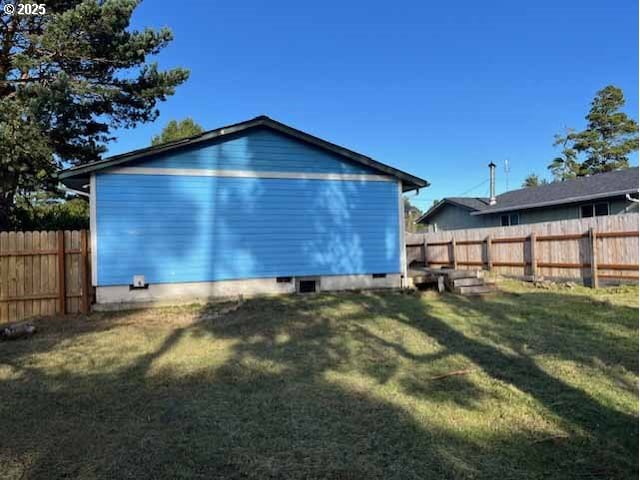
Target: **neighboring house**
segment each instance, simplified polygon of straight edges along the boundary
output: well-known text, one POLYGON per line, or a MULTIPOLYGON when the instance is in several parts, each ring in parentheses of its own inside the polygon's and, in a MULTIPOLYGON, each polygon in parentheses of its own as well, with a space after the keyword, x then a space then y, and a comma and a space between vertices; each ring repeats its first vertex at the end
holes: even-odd
POLYGON ((495 196, 495 165, 490 164, 490 184, 491 196, 487 198, 457 197, 448 197, 440 201, 419 218, 416 223, 428 226, 433 230, 448 230, 524 224, 634 212, 638 212, 638 167, 615 171, 511 191, 495 196))
POLYGON ((59 176, 66 186, 90 192, 92 267, 97 303, 169 300, 245 294, 263 294, 376 287, 400 287, 406 270, 402 192, 428 186, 426 181, 263 116, 164 145, 139 150, 63 171, 59 176))

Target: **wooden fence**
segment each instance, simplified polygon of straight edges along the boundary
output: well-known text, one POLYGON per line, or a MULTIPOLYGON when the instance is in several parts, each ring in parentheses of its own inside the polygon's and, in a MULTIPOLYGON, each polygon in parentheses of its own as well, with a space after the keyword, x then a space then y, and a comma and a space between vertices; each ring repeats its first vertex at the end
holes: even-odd
POLYGON ((88 231, 16 232, 0 232, 0 323, 16 321, 34 316, 70 313, 85 313, 89 311, 93 291, 90 280, 90 254, 88 242, 88 231))
POLYGON ((506 276, 574 280, 578 280, 597 286, 600 279, 612 281, 629 280, 638 280, 638 214, 627 214, 505 227, 486 228, 420 233, 406 233, 407 263, 418 262, 437 268, 443 267, 462 268, 483 268, 506 276))

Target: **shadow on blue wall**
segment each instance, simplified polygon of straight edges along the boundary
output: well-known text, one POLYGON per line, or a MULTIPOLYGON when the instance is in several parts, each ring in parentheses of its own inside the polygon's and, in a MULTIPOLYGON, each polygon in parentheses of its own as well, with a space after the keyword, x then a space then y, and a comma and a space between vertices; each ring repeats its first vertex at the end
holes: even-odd
MULTIPOLYGON (((109 173, 98 176, 98 285, 118 285, 130 283, 133 275, 142 274, 149 283, 195 282, 285 276, 399 273, 398 196, 396 182, 249 178, 171 175, 126 175, 109 173)), ((187 154, 187 163, 197 158, 197 168, 219 168, 221 158, 240 170, 253 170, 257 164, 266 165, 271 161, 269 169, 284 168, 276 159, 288 156, 286 165, 291 166, 299 145, 281 147, 277 158, 274 150, 265 158, 264 137, 249 135, 226 152, 225 144, 205 147, 138 164, 147 167, 161 161, 165 165, 180 165, 180 159, 187 154), (210 155, 214 146, 218 154, 210 155)), ((324 162, 316 150, 305 145, 309 157, 324 162)), ((331 163, 317 167, 336 169, 331 163)), ((355 168, 344 162, 347 170, 355 168)))

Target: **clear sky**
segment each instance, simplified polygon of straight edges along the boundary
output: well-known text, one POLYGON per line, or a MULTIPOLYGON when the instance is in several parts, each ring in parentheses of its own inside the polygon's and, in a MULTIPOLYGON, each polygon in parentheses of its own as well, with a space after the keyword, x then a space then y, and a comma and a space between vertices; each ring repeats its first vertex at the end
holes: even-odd
POLYGON ((552 137, 566 126, 584 128, 584 117, 595 92, 609 83, 623 88, 627 99, 626 112, 638 119, 638 4, 636 0, 474 1, 441 2, 423 1, 265 1, 144 0, 134 15, 133 28, 170 26, 176 40, 157 57, 161 67, 183 66, 191 69, 191 78, 166 102, 160 104, 161 115, 155 123, 116 133, 119 139, 108 147, 110 155, 146 146, 167 121, 191 116, 208 130, 263 114, 431 181, 432 186, 411 199, 422 209, 443 196, 487 195, 488 184, 472 189, 488 178, 488 162, 498 163, 498 192, 505 190, 504 159, 510 162, 509 187, 514 189, 530 171, 547 177, 546 166, 555 154, 552 137))

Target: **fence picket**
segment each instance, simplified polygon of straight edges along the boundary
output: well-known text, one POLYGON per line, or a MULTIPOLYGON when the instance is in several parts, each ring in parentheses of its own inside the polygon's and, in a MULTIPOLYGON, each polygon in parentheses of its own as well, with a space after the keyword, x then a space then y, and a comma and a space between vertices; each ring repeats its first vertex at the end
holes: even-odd
POLYGON ((428 244, 427 251, 430 264, 437 268, 453 264, 451 249, 442 246, 444 242, 457 243, 457 262, 460 268, 486 268, 507 276, 528 277, 532 273, 541 278, 584 280, 586 284, 591 282, 591 247, 588 233, 591 228, 596 232, 597 270, 596 275, 609 280, 637 278, 629 270, 638 270, 638 213, 626 214, 504 227, 496 227, 406 234, 407 254, 408 263, 421 261, 424 256, 424 245, 428 244))
POLYGON ((87 312, 92 295, 86 279, 90 269, 86 231, 44 232, 0 232, 0 323, 13 322, 39 315, 51 315, 62 312, 73 313, 87 312), (64 257, 57 254, 64 245, 64 257), (60 285, 64 285, 64 292, 60 291, 60 285))

